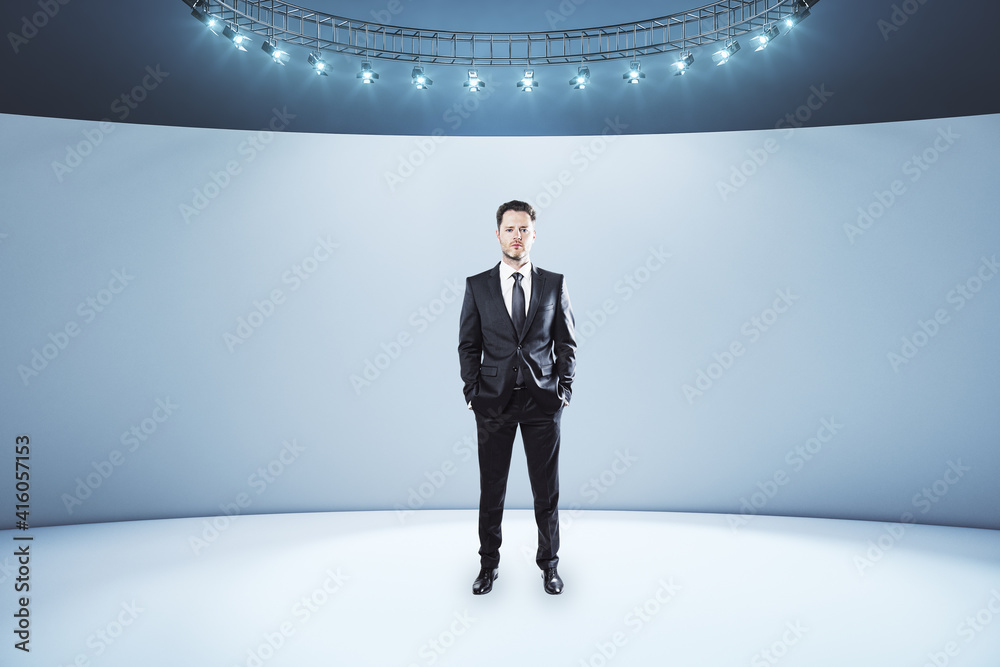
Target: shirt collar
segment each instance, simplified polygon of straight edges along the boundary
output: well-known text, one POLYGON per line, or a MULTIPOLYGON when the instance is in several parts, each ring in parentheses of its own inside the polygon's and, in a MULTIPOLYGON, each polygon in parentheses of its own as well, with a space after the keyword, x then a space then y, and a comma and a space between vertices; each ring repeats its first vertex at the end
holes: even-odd
MULTIPOLYGON (((514 268, 510 266, 505 262, 501 261, 500 264, 500 273, 501 281, 504 282, 508 281, 515 272, 514 268)), ((532 264, 529 262, 516 271, 525 276, 530 276, 532 268, 532 264)))

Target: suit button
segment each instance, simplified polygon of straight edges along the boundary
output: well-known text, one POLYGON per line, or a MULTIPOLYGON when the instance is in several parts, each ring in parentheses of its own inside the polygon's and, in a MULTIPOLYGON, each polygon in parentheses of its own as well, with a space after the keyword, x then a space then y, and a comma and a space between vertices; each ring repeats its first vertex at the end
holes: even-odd
POLYGON ((517 347, 518 350, 521 350, 522 348, 521 344, 520 346, 519 344, 517 347))

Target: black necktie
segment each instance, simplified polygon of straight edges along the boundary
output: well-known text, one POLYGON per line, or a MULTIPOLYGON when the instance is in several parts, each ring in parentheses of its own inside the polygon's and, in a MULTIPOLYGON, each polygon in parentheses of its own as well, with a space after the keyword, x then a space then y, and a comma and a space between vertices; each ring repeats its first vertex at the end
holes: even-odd
POLYGON ((516 332, 520 337, 524 324, 526 315, 525 300, 525 296, 521 284, 522 274, 516 271, 513 275, 515 282, 512 294, 512 319, 516 332))
MULTIPOLYGON (((511 315, 517 336, 520 336, 523 328, 526 316, 525 299, 524 291, 521 285, 522 274, 516 271, 513 275, 515 282, 513 289, 511 303, 511 315)), ((523 364, 518 364, 517 369, 515 382, 516 386, 523 386, 524 382, 521 366, 523 364)))

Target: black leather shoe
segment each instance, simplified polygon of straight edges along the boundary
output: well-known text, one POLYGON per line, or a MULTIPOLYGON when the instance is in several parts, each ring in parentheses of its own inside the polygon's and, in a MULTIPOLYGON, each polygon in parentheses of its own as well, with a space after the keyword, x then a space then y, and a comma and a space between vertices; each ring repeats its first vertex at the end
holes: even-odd
POLYGON ((474 582, 472 589, 474 595, 483 595, 488 593, 492 590, 493 582, 498 576, 498 568, 482 568, 478 576, 474 582))
POLYGON ((561 593, 563 589, 563 582, 558 573, 556 567, 544 569, 542 575, 545 592, 552 595, 557 595, 561 593))

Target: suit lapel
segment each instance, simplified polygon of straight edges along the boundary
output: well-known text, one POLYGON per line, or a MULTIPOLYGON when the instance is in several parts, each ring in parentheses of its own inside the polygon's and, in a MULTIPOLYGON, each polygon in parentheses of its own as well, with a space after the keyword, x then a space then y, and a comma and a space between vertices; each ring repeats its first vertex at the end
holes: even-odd
POLYGON ((524 329, 518 339, 520 341, 530 328, 533 319, 538 309, 544 287, 545 279, 534 264, 532 264, 531 276, 532 280, 531 297, 525 321, 524 329))
MULTIPOLYGON (((506 320, 509 324, 511 332, 516 340, 519 334, 515 330, 514 325, 503 299, 500 280, 499 263, 488 273, 488 292, 490 300, 489 305, 490 309, 498 313, 498 316, 506 320)), ((534 296, 534 290, 532 290, 532 296, 534 296)), ((525 328, 528 328, 526 323, 525 328)))

